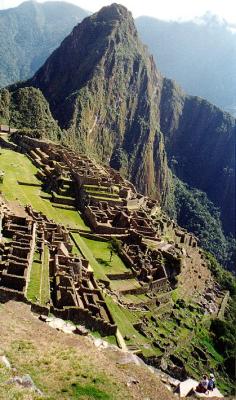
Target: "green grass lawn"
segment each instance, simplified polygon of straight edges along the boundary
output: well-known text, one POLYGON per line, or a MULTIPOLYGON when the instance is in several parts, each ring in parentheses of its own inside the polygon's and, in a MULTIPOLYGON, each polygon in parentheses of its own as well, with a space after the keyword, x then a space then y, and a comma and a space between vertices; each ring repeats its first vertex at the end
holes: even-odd
POLYGON ((42 270, 41 279, 41 284, 40 299, 40 303, 45 306, 50 299, 50 293, 49 274, 49 258, 50 256, 48 246, 45 245, 44 247, 43 258, 42 270))
POLYGON ((109 242, 106 242, 98 241, 82 237, 82 239, 86 245, 91 251, 96 259, 103 267, 104 273, 107 274, 118 274, 128 272, 130 271, 125 265, 121 259, 118 254, 116 254, 113 250, 111 261, 110 260, 110 255, 111 255, 109 246, 109 242))
POLYGON ((23 185, 19 185, 17 181, 25 182, 35 184, 39 184, 40 182, 35 175, 37 173, 37 169, 25 155, 6 149, 1 149, 0 162, 0 170, 5 171, 4 182, 0 185, 0 189, 7 201, 18 200, 22 205, 31 204, 35 210, 43 212, 47 217, 65 225, 66 227, 68 225, 75 228, 90 230, 83 220, 79 212, 77 211, 53 207, 53 205, 49 199, 43 199, 40 195, 47 196, 47 193, 43 192, 40 187, 27 186, 23 185))
POLYGON ((27 294, 27 298, 31 301, 35 303, 40 302, 40 285, 41 279, 42 265, 40 260, 39 253, 35 252, 33 261, 31 269, 30 280, 28 285, 27 294))
MULTIPOLYGON (((92 268, 97 279, 108 279, 106 274, 116 274, 128 272, 130 271, 125 265, 119 256, 119 255, 113 252, 111 262, 110 261, 110 255, 109 242, 98 241, 86 238, 77 233, 72 233, 71 235, 77 248, 88 260, 92 268)), ((137 281, 133 279, 132 282, 132 288, 140 286, 137 281)))
MULTIPOLYGON (((97 261, 92 250, 88 247, 84 237, 83 239, 78 233, 71 233, 71 236, 77 248, 80 251, 84 258, 86 258, 89 262, 94 272, 95 278, 100 279, 107 280, 106 274, 104 270, 104 266, 97 261)), ((98 242, 101 243, 103 242, 98 242)))
POLYGON ((44 249, 42 263, 40 260, 39 252, 35 252, 31 270, 30 279, 27 291, 27 298, 31 301, 39 304, 45 306, 50 298, 49 274, 49 249, 45 244, 44 249))
POLYGON ((121 200, 119 197, 115 198, 117 197, 112 198, 114 197, 109 197, 104 195, 104 196, 97 194, 98 195, 92 194, 91 195, 91 196, 98 200, 103 201, 107 201, 112 200, 114 202, 121 202, 121 200))
POLYGON ((136 304, 140 303, 145 302, 149 300, 150 300, 145 294, 141 294, 137 295, 128 294, 124 296, 125 299, 132 303, 138 303, 136 304))

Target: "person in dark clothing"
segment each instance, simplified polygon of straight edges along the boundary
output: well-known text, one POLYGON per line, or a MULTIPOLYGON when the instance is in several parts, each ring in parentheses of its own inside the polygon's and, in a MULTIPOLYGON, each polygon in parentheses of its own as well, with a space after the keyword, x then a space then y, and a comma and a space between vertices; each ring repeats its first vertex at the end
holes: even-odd
POLYGON ((214 374, 211 373, 209 378, 208 385, 208 390, 213 391, 213 390, 215 387, 215 379, 214 374))

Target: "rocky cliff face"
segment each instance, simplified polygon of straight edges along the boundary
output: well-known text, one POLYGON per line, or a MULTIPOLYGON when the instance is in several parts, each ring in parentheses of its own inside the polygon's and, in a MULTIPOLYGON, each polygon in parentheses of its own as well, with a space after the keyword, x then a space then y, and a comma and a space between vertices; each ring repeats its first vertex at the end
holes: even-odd
POLYGON ((229 114, 222 111, 218 108, 205 100, 198 97, 194 97, 183 95, 175 84, 171 80, 165 79, 163 85, 160 108, 161 121, 160 126, 165 138, 166 149, 168 154, 169 162, 172 169, 180 179, 186 182, 191 186, 206 192, 210 200, 221 209, 223 225, 226 232, 234 232, 235 226, 235 148, 236 128, 235 119, 229 114))
POLYGON ((167 164, 166 149, 169 157, 169 164, 179 177, 193 186, 205 191, 214 202, 223 212, 223 219, 226 232, 232 231, 234 227, 233 213, 234 207, 234 169, 233 145, 235 138, 235 120, 203 99, 187 96, 171 81, 162 77, 156 68, 153 59, 139 40, 131 14, 122 6, 114 4, 87 18, 74 28, 72 32, 52 54, 34 77, 20 87, 33 86, 41 90, 49 103, 52 114, 64 131, 63 140, 74 147, 80 148, 121 170, 137 187, 142 192, 158 198, 164 204, 170 192, 171 177, 167 164))
POLYGON ((142 41, 147 44, 159 68, 163 75, 176 81, 181 85, 188 94, 201 96, 221 108, 228 110, 236 115, 236 35, 230 24, 225 21, 220 20, 217 16, 207 13, 203 17, 190 21, 164 21, 149 17, 140 17, 135 20, 136 25, 142 41))
POLYGON ((153 61, 137 37, 137 32, 131 15, 124 7, 116 5, 104 8, 99 12, 91 17, 87 18, 75 28, 32 79, 27 84, 40 88, 49 102, 53 114, 63 128, 68 129, 69 140, 73 139, 91 153, 99 154, 101 160, 106 162, 112 160, 111 165, 122 170, 137 186, 144 193, 154 195, 164 202, 168 188, 168 172, 163 137, 160 131, 159 116, 159 108, 162 83, 162 78, 157 71, 153 61))

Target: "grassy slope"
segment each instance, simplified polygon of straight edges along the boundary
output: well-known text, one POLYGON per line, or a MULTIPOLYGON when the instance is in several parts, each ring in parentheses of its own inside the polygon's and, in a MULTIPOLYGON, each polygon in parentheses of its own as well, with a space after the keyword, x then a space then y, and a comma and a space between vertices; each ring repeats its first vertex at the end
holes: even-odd
POLYGON ((94 256, 99 263, 103 265, 103 269, 105 273, 110 274, 108 273, 117 274, 124 273, 129 271, 123 262, 118 255, 113 252, 112 254, 111 261, 110 260, 110 253, 109 242, 102 242, 89 239, 86 238, 82 238, 87 247, 91 250, 94 256))
MULTIPOLYGON (((43 212, 49 217, 64 224, 70 224, 71 226, 85 228, 84 222, 78 213, 74 211, 58 210, 53 207, 49 200, 42 199, 39 195, 40 191, 38 187, 33 187, 16 184, 18 180, 35 183, 40 183, 34 175, 38 171, 24 155, 2 149, 0 157, 0 169, 5 170, 4 184, 0 187, 6 198, 10 200, 18 198, 22 204, 30 203, 34 208, 43 212)), ((175 318, 167 320, 160 315, 158 319, 157 327, 154 326, 150 319, 151 313, 144 314, 141 312, 130 311, 117 305, 110 296, 106 295, 105 300, 116 321, 118 327, 123 336, 127 335, 126 344, 135 345, 140 348, 146 356, 161 354, 161 350, 150 345, 150 341, 136 331, 133 326, 143 315, 147 316, 150 322, 149 327, 160 344, 166 340, 177 342, 181 354, 180 355, 191 361, 189 352, 185 350, 187 337, 192 330, 194 321, 189 321, 187 315, 181 317, 183 321, 180 327, 176 330, 177 324, 175 318), (159 336, 159 332, 163 334, 164 338, 159 336)), ((78 254, 82 253, 89 261, 97 279, 107 279, 106 273, 122 273, 128 270, 118 256, 114 254, 110 263, 110 251, 107 242, 100 242, 84 238, 77 234, 72 234, 75 243, 74 248, 78 254)), ((221 361, 218 354, 214 354, 214 350, 209 341, 207 329, 197 336, 195 340, 196 345, 201 347, 210 346, 211 360, 214 364, 221 361)), ((85 390, 74 386, 70 388, 70 396, 81 394, 87 398, 90 388, 85 390)), ((188 369, 192 376, 202 368, 197 368, 189 362, 188 369)), ((34 287, 32 290, 34 296, 38 289, 34 287)), ((36 276, 34 280, 37 287, 37 271, 35 270, 36 276)), ((136 295, 137 300, 146 300, 137 296, 136 295)), ((116 285, 120 282, 113 282, 116 285)), ((155 315, 156 310, 153 310, 155 315)))
POLYGON ((42 264, 39 258, 39 253, 35 252, 30 275, 30 280, 28 286, 27 293, 27 297, 30 301, 35 302, 39 302, 40 300, 40 293, 42 266, 42 264))
POLYGON ((18 200, 23 204, 31 204, 34 209, 42 212, 55 221, 69 226, 90 230, 85 224, 80 214, 76 211, 61 209, 54 207, 50 201, 40 197, 40 194, 45 195, 45 193, 41 191, 40 187, 27 186, 18 184, 17 181, 40 184, 40 181, 36 177, 37 169, 30 161, 27 157, 22 154, 14 152, 10 150, 1 149, 0 162, 0 169, 5 172, 4 181, 0 188, 7 200, 18 200))
MULTIPOLYGON (((72 335, 63 334, 49 327, 44 323, 33 317, 27 305, 20 303, 10 302, 4 305, 0 305, 0 324, 1 328, 0 343, 0 354, 6 354, 11 363, 17 370, 17 375, 30 374, 35 383, 44 393, 47 400, 72 400, 76 399, 107 400, 129 400, 133 399, 140 400, 144 398, 170 400, 174 398, 155 376, 146 369, 131 364, 123 365, 119 363, 123 358, 123 354, 119 352, 99 352, 92 343, 85 338, 72 335), (129 377, 133 377, 140 382, 135 385, 127 386, 129 377)), ((27 390, 22 390, 18 387, 4 384, 11 376, 11 372, 6 370, 0 364, 0 400, 31 400, 39 398, 27 390)))
POLYGON ((45 306, 50 299, 50 293, 49 274, 49 258, 50 256, 48 247, 45 244, 44 248, 43 257, 43 261, 41 279, 41 284, 40 299, 40 303, 45 306))

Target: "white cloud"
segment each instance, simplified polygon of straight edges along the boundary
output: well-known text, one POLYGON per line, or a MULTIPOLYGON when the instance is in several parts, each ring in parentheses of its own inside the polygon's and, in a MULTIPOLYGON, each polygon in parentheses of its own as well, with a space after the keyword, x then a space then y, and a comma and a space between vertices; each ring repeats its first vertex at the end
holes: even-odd
MULTIPOLYGON (((200 16, 209 11, 220 16, 230 22, 236 22, 236 0, 147 0, 143 1, 137 0, 70 0, 68 1, 88 10, 95 11, 99 10, 102 6, 110 4, 116 1, 116 2, 124 5, 132 12, 135 17, 141 15, 148 15, 162 19, 190 19, 196 16, 200 16)), ((5 8, 14 7, 22 2, 19 0, 0 0, 0 8, 5 8)), ((46 0, 39 0, 44 1, 46 0)))

